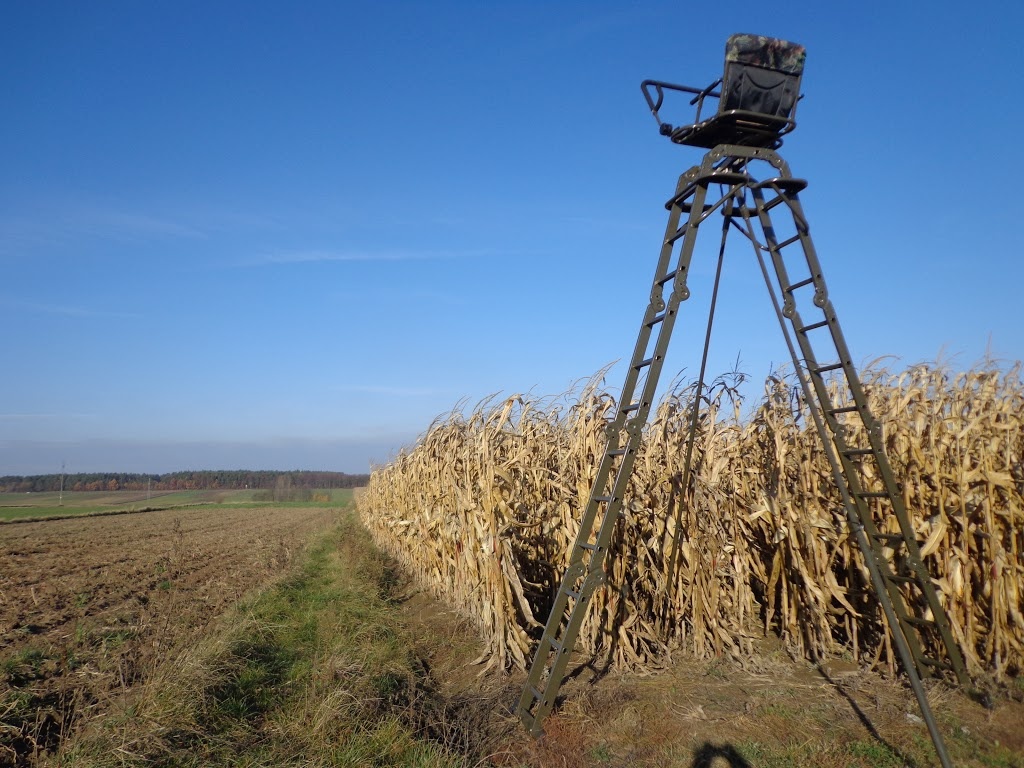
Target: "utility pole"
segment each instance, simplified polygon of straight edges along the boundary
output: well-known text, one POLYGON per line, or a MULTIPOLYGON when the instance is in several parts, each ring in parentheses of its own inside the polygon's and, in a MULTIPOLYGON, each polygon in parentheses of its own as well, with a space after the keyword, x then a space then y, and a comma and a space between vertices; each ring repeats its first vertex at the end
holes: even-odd
POLYGON ((65 467, 65 463, 66 462, 62 461, 61 476, 60 482, 59 499, 59 506, 62 507, 63 505, 63 495, 64 483, 65 467))

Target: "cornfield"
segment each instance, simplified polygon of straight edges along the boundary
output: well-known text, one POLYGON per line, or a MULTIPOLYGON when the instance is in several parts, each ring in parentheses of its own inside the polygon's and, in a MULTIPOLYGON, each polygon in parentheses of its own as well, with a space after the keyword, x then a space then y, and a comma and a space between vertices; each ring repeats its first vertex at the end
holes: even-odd
MULTIPOLYGON (((777 634, 793 652, 814 660, 845 652, 863 665, 893 671, 898 663, 857 545, 847 532, 845 511, 793 377, 772 374, 756 407, 746 408, 732 377, 719 378, 700 398, 692 483, 684 489, 681 474, 695 386, 674 385, 649 420, 606 566, 607 582, 595 595, 580 636, 578 649, 617 668, 648 668, 665 663, 675 651, 706 659, 726 654, 743 661, 761 635, 777 634)), ((617 405, 599 375, 560 398, 492 397, 467 413, 457 410, 433 423, 418 444, 373 473, 359 504, 361 516, 377 542, 434 592, 476 622, 487 649, 479 661, 501 669, 526 668, 562 576, 605 445, 604 429, 617 405)), ((917 365, 896 373, 871 365, 862 376, 873 413, 883 422, 885 446, 917 529, 922 552, 971 672, 1003 680, 1024 670, 1024 462, 1024 394, 1019 365, 1009 369, 987 363, 964 373, 939 365, 917 365)), ((877 510, 876 523, 881 532, 898 530, 877 510)))

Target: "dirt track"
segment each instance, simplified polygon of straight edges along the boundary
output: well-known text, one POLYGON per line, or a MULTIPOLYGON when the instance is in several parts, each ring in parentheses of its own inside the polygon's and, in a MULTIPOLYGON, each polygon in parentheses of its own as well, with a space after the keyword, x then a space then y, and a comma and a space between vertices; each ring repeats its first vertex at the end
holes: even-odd
POLYGON ((288 565, 312 534, 327 527, 337 514, 323 507, 212 509, 199 507, 134 514, 0 525, 0 766, 22 762, 36 748, 52 747, 79 719, 103 709, 111 694, 135 685, 163 657, 204 633, 207 626, 245 593, 270 580, 288 565))

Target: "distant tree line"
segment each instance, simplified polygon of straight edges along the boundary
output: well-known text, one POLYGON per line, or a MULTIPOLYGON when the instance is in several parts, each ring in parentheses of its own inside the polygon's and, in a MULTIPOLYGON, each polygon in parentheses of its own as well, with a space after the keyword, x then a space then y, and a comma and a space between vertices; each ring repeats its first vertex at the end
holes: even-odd
MULTIPOLYGON (((306 471, 205 470, 201 471, 186 471, 162 474, 116 473, 76 473, 63 475, 63 489, 67 491, 168 490, 257 489, 273 490, 282 488, 309 489, 351 488, 366 485, 369 474, 349 474, 340 472, 306 471)), ((28 476, 0 476, 0 492, 35 492, 58 491, 61 487, 61 474, 28 476)))

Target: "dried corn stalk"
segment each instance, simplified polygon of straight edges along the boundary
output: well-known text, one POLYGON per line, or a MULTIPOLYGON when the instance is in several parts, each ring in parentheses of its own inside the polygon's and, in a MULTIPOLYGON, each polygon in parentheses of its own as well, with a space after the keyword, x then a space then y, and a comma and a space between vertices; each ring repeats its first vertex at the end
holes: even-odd
MULTIPOLYGON (((726 654, 742 659, 758 634, 777 632, 794 651, 814 659, 846 649, 859 660, 892 669, 896 663, 859 549, 847 533, 842 505, 816 433, 791 378, 775 375, 766 380, 763 398, 745 419, 737 390, 721 379, 701 397, 691 484, 683 488, 682 473, 694 388, 673 388, 657 408, 647 428, 606 566, 609 582, 596 594, 580 635, 580 648, 618 667, 650 668, 676 649, 703 658, 726 654)), ((481 660, 499 668, 525 667, 567 563, 605 444, 604 428, 615 412, 614 396, 600 389, 600 374, 578 390, 548 401, 519 395, 483 401, 467 415, 458 410, 435 422, 417 445, 374 473, 358 505, 376 540, 424 584, 476 622, 488 648, 481 660)), ((1024 671, 1024 394, 1019 367, 1007 370, 989 364, 958 374, 941 366, 919 365, 895 374, 873 367, 863 376, 873 412, 884 424, 886 447, 923 545, 922 550, 970 667, 1000 678, 1024 671)), ((875 520, 881 531, 896 529, 878 508, 875 520)), ((834 385, 836 401, 849 396, 834 385)))

